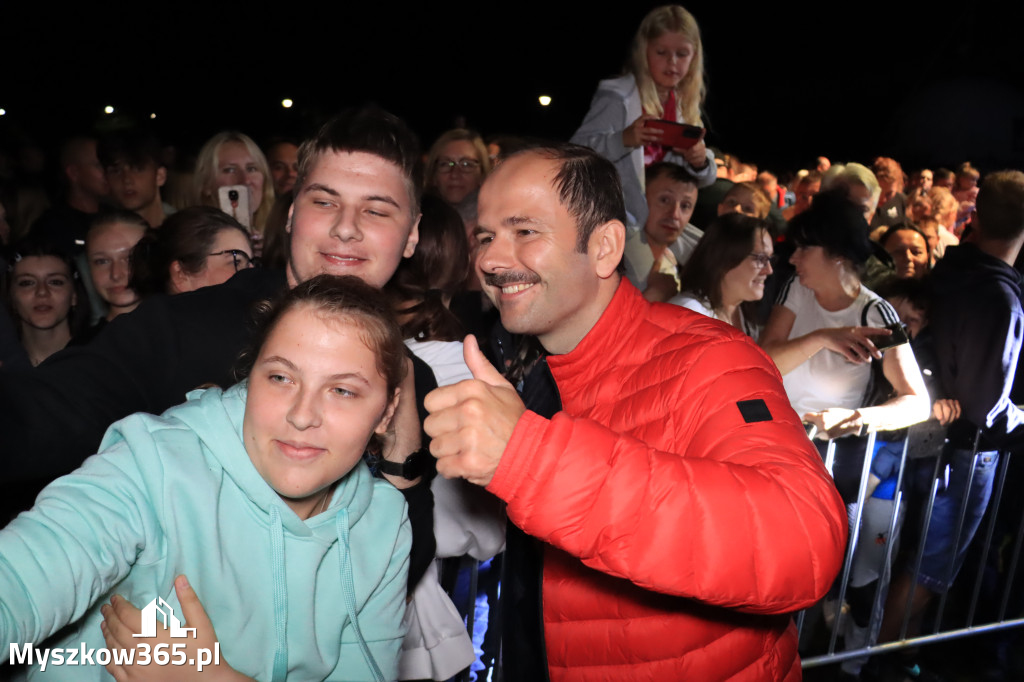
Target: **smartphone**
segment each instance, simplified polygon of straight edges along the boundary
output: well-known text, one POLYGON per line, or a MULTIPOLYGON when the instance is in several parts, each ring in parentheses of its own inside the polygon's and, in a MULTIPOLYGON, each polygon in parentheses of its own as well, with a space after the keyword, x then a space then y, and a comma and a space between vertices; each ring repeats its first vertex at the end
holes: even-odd
POLYGON ((231 185, 218 188, 219 207, 225 213, 233 217, 248 230, 252 232, 253 216, 253 211, 251 199, 251 189, 246 185, 231 185))
POLYGON ((877 349, 881 351, 909 342, 909 338, 902 324, 898 323, 894 323, 884 327, 893 333, 887 337, 874 337, 873 341, 877 349))
POLYGON ((701 127, 664 120, 647 120, 644 126, 662 130, 663 134, 659 144, 667 147, 680 148, 690 148, 703 139, 707 129, 701 127))

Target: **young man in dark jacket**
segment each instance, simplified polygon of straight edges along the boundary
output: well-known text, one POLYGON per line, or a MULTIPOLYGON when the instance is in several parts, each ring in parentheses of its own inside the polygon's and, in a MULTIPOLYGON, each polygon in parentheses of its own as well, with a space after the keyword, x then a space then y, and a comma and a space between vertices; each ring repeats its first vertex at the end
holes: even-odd
POLYGON ((932 299, 930 325, 944 396, 958 400, 962 417, 950 425, 940 475, 947 480, 936 495, 927 536, 922 539, 923 563, 915 584, 910 572, 897 576, 890 591, 880 637, 883 642, 898 637, 909 593, 913 590, 912 623, 917 621, 934 594, 946 592, 955 578, 989 502, 1001 450, 1017 450, 1024 441, 1024 413, 1010 398, 1024 331, 1024 312, 1021 305, 1021 275, 1013 266, 1024 242, 1024 172, 1004 171, 988 175, 978 195, 975 229, 960 247, 949 247, 932 272, 932 299), (954 537, 961 506, 965 496, 969 499, 961 537, 954 537), (975 436, 980 428, 980 439, 974 456, 975 436))

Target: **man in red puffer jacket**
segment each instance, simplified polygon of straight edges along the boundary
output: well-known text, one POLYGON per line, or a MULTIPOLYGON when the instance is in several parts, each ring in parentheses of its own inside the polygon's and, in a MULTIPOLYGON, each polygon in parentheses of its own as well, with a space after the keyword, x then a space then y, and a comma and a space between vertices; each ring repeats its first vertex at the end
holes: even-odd
POLYGON ((533 373, 549 368, 562 406, 548 418, 527 409, 514 389, 486 360, 469 337, 465 357, 475 378, 428 394, 426 427, 442 475, 469 479, 506 501, 511 528, 507 561, 522 566, 522 555, 531 553, 542 568, 542 579, 521 570, 507 571, 503 610, 520 621, 506 632, 503 656, 507 680, 799 680, 796 634, 789 614, 822 598, 838 571, 846 539, 846 510, 786 397, 779 374, 768 358, 746 337, 726 325, 678 307, 648 303, 618 272, 625 235, 623 202, 614 166, 586 148, 565 145, 524 151, 505 161, 481 188, 475 268, 509 332, 535 336, 548 354, 533 373), (515 542, 517 528, 534 544, 515 542))

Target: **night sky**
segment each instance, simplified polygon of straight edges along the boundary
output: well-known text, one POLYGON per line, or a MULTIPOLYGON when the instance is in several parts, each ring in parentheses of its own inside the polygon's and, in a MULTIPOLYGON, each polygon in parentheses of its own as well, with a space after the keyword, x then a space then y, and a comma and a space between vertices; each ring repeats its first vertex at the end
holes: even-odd
MULTIPOLYGON (((597 16, 594 3, 423 5, 411 10, 380 1, 358 9, 349 1, 318 8, 305 3, 284 3, 296 11, 259 14, 252 6, 185 11, 154 4, 76 8, 60 15, 49 2, 0 9, 0 109, 0 145, 28 137, 51 149, 68 133, 150 119, 165 140, 193 148, 222 128, 237 128, 260 140, 276 134, 305 135, 328 115, 348 105, 374 101, 407 119, 427 145, 460 116, 485 135, 510 132, 567 139, 582 120, 598 80, 618 74, 639 21, 656 3, 625 3, 615 16, 597 16), (541 93, 554 98, 549 108, 538 105, 541 93), (285 96, 296 102, 290 111, 279 106, 285 96), (105 104, 116 107, 113 117, 101 113, 105 104)), ((819 153, 837 160, 869 160, 880 153, 897 157, 909 170, 917 165, 952 165, 968 158, 983 170, 1024 163, 1024 3, 969 2, 943 14, 929 3, 782 3, 757 6, 720 1, 687 3, 703 28, 709 96, 705 104, 709 143, 766 167, 780 169, 805 167, 819 153)))

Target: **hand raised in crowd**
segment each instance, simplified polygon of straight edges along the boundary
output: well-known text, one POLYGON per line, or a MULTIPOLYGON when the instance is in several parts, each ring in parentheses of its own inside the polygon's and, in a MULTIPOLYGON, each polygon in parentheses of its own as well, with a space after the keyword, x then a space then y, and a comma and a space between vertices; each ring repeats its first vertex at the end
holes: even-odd
POLYGON ((958 419, 961 415, 961 407, 959 401, 952 399, 937 399, 932 406, 932 419, 939 421, 941 425, 947 425, 958 419))
POLYGON ((491 481, 520 416, 527 410, 513 386, 493 367, 480 350, 474 336, 468 335, 464 344, 464 358, 474 378, 436 389, 427 395, 424 404, 430 414, 424 423, 424 429, 432 439, 430 450, 437 459, 437 471, 447 478, 464 478, 477 485, 486 486, 491 481))
POLYGON ((662 273, 652 269, 648 276, 647 285, 643 293, 644 298, 653 302, 666 302, 678 293, 678 286, 675 278, 668 274, 662 273))
POLYGON ((706 146, 702 139, 694 145, 688 148, 675 148, 674 151, 682 156, 689 165, 695 170, 701 170, 707 165, 706 146))
POLYGON ((234 670, 220 655, 219 663, 210 662, 200 671, 194 663, 207 658, 200 658, 200 649, 213 653, 219 640, 208 616, 186 577, 182 575, 173 581, 186 628, 195 628, 195 637, 172 638, 169 629, 157 626, 157 636, 146 638, 132 636, 142 630, 142 612, 124 598, 115 595, 109 604, 101 608, 104 618, 101 627, 108 650, 134 649, 147 644, 149 649, 136 649, 132 665, 117 664, 112 659, 105 669, 119 682, 138 680, 203 680, 217 682, 238 682, 252 679, 234 670), (167 664, 160 664, 158 656, 166 656, 167 664))
POLYGON ((882 356, 872 340, 873 336, 891 336, 891 331, 885 328, 857 326, 855 327, 827 328, 820 329, 815 332, 824 348, 841 354, 849 361, 857 364, 869 362, 873 358, 881 360, 882 356))
POLYGON ((645 122, 649 120, 658 120, 658 117, 651 115, 643 114, 626 128, 622 134, 623 145, 628 148, 634 148, 653 143, 658 143, 663 135, 663 131, 659 129, 645 126, 645 122))

